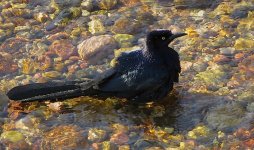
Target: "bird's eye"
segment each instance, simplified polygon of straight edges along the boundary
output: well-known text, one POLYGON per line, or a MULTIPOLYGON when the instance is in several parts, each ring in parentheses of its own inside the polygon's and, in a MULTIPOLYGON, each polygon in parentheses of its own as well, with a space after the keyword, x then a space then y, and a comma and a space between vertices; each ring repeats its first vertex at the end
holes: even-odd
POLYGON ((162 36, 162 40, 165 40, 167 38, 163 37, 162 36))

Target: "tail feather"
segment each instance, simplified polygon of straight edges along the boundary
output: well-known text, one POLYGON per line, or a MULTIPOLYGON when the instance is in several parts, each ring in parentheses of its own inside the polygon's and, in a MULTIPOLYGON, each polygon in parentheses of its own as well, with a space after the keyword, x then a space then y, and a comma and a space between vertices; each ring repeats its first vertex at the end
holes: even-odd
POLYGON ((77 81, 61 82, 56 82, 50 81, 52 82, 42 83, 37 83, 19 86, 15 87, 8 92, 7 95, 11 100, 26 102, 27 101, 31 101, 50 100, 62 100, 64 99, 78 97, 83 95, 82 89, 80 85, 81 82, 77 81))

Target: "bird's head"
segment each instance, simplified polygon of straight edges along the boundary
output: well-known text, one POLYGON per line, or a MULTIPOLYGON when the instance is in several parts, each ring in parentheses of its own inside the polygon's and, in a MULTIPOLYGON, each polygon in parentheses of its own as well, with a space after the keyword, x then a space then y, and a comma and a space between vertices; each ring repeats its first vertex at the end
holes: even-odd
POLYGON ((173 34, 170 30, 159 29, 161 30, 154 30, 150 32, 147 36, 147 44, 148 46, 159 47, 165 47, 165 46, 167 47, 169 43, 173 41, 175 39, 179 37, 187 35, 186 33, 177 33, 173 34))

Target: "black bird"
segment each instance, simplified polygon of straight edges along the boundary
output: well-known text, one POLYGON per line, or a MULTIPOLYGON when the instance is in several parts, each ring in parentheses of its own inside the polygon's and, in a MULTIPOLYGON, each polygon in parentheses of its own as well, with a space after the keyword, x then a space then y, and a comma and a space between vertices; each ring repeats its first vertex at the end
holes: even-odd
POLYGON ((43 83, 37 83, 19 86, 15 87, 8 92, 7 95, 9 99, 23 102, 49 100, 60 100, 82 96, 109 97, 127 98, 129 100, 133 100, 137 102, 144 102, 161 99, 167 95, 173 88, 174 82, 178 82, 179 74, 181 70, 179 56, 177 52, 167 45, 176 38, 186 35, 185 33, 174 34, 168 30, 154 30, 147 35, 146 44, 142 50, 138 50, 127 52, 123 52, 117 59, 114 67, 106 71, 96 78, 91 80, 81 81, 66 81, 58 82, 54 81, 43 83))

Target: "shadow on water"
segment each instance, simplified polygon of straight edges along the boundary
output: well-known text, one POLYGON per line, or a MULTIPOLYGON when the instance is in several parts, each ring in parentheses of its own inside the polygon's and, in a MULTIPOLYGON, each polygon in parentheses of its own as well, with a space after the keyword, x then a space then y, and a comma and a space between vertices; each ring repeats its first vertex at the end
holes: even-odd
MULTIPOLYGON (((185 92, 186 93, 179 93, 173 92, 169 96, 159 101, 151 103, 137 103, 129 102, 113 99, 100 100, 92 98, 84 97, 63 101, 68 106, 60 108, 62 109, 58 112, 54 112, 48 119, 41 122, 42 127, 46 130, 57 125, 72 124, 77 125, 85 129, 93 127, 104 128, 110 127, 113 124, 122 124, 128 126, 137 126, 141 125, 159 127, 168 127, 173 128, 176 133, 189 131, 199 124, 208 126, 212 129, 217 130, 221 130, 227 132, 231 132, 239 127, 250 127, 254 117, 253 112, 247 110, 248 103, 236 101, 228 97, 205 94, 197 94, 185 92)), ((42 107, 40 106, 46 104, 41 103, 38 108, 29 113, 28 116, 31 115, 37 116, 38 112, 41 112, 41 108, 45 111, 53 111, 46 107, 42 107)))
MULTIPOLYGON (((114 124, 122 124, 128 126, 137 126, 141 125, 159 127, 167 127, 174 128, 175 133, 184 132, 191 130, 199 124, 208 126, 212 129, 217 130, 221 130, 227 132, 231 132, 239 127, 250 127, 252 121, 254 117, 253 112, 248 112, 246 103, 235 101, 227 97, 204 94, 182 93, 174 93, 161 100, 156 102, 143 104, 126 102, 119 102, 115 99, 100 100, 84 97, 78 98, 78 102, 72 102, 64 101, 64 103, 79 103, 72 107, 69 106, 61 108, 61 112, 53 112, 53 116, 41 122, 41 124, 45 130, 58 125, 70 124, 77 125, 85 129, 88 128, 107 128, 114 124)), ((40 108, 38 108, 27 115, 35 115, 40 112, 40 108)), ((42 108, 47 111, 50 110, 47 106, 42 108)))

